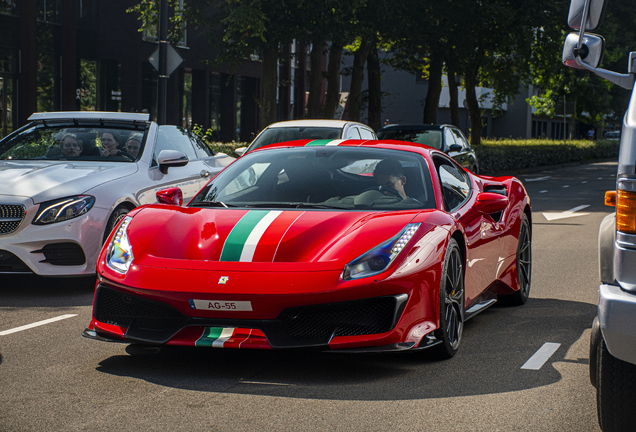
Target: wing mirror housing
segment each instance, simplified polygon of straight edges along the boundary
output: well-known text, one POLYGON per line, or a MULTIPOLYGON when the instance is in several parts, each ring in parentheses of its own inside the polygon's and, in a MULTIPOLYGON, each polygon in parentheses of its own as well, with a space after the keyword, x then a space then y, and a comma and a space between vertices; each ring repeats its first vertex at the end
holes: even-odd
POLYGON ((235 153, 236 153, 238 157, 240 157, 244 155, 247 149, 247 147, 241 147, 236 149, 235 148, 235 153))
POLYGON ((449 152, 461 152, 463 148, 461 145, 457 144, 451 144, 449 148, 449 152))
POLYGON ((164 174, 167 174, 170 167, 182 167, 188 164, 189 160, 186 154, 179 151, 173 150, 161 150, 158 156, 158 163, 160 171, 164 174))
POLYGON ((604 38, 598 35, 590 34, 583 35, 581 48, 578 47, 579 39, 579 33, 573 32, 566 37, 562 57, 562 61, 564 65, 575 69, 588 70, 591 68, 595 69, 599 67, 603 57, 605 42, 604 38), (577 61, 577 57, 588 66, 580 65, 577 61))
POLYGON ((473 208, 481 213, 490 214, 501 212, 507 208, 509 204, 509 200, 508 197, 497 193, 489 192, 481 192, 476 198, 473 208))
POLYGON ((156 198, 159 203, 164 204, 181 206, 183 203, 183 194, 181 189, 177 187, 170 187, 156 192, 156 198))
MULTIPOLYGON (((600 26, 605 12, 606 2, 605 0, 588 0, 590 4, 586 19, 586 24, 583 29, 584 32, 595 32, 600 26)), ((571 0, 571 2, 568 17, 568 26, 574 30, 581 30, 583 26, 582 22, 586 14, 585 7, 586 0, 571 0)))

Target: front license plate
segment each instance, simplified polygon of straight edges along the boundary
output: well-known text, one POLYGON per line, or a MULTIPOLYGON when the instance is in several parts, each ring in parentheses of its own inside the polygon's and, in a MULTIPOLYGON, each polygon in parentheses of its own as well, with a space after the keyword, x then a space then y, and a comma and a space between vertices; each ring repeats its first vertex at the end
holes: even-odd
POLYGON ((225 311, 252 311, 251 301, 239 301, 217 300, 206 300, 190 299, 189 302, 192 309, 212 310, 225 311))

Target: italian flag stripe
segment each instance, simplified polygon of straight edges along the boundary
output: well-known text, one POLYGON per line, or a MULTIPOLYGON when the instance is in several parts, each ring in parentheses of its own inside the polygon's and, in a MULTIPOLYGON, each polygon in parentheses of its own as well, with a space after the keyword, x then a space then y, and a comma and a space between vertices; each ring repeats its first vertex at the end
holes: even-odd
POLYGON ((195 342, 195 346, 199 346, 210 347, 214 346, 214 342, 217 341, 222 334, 225 329, 218 327, 206 327, 201 337, 195 342))
POLYGON ((244 262, 251 262, 254 256, 254 253, 261 238, 267 229, 272 223, 283 211, 270 211, 258 222, 249 235, 243 247, 239 261, 244 262))
POLYGON ((326 139, 323 139, 319 140, 313 140, 306 144, 306 146, 324 146, 329 145, 327 144, 331 142, 334 140, 326 139))
POLYGON ((270 213, 269 211, 253 210, 245 214, 236 224, 228 236, 224 244, 222 252, 221 251, 220 261, 240 261, 244 246, 249 236, 258 223, 270 213))

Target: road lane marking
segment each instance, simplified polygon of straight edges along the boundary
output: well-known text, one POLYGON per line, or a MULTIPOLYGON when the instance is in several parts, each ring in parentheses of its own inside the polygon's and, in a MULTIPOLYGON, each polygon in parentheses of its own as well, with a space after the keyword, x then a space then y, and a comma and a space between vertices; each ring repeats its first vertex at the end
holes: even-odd
POLYGON ((547 190, 541 190, 543 191, 539 191, 539 193, 546 193, 549 191, 547 190))
POLYGON ((582 181, 581 184, 585 184, 589 181, 582 181))
POLYGON ((569 188, 569 185, 563 185, 562 188, 569 188))
POLYGON ((556 213, 544 212, 543 214, 545 218, 549 221, 567 218, 572 217, 588 215, 590 213, 574 213, 585 208, 589 207, 589 205, 582 205, 560 213, 556 213))
POLYGON ((559 343, 555 343, 547 342, 521 367, 521 369, 534 370, 539 370, 545 363, 557 350, 561 344, 559 343))
POLYGON ((545 180, 551 178, 551 176, 546 176, 542 177, 529 179, 528 178, 524 179, 525 182, 529 182, 540 181, 545 180))
POLYGON ((54 322, 73 317, 77 316, 77 314, 67 314, 61 316, 29 324, 0 332, 0 336, 3 336, 17 332, 29 329, 54 322))
POLYGON ((279 383, 268 382, 248 381, 239 381, 239 383, 244 384, 264 385, 283 386, 293 386, 293 384, 279 383))

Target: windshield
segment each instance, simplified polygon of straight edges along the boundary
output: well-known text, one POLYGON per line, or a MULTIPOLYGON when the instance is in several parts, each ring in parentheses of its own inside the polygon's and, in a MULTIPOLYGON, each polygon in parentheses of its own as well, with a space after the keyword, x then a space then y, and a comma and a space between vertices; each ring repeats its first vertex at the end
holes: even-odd
POLYGON ((439 149, 441 149, 442 139, 442 132, 438 130, 387 130, 378 132, 378 139, 390 139, 406 141, 422 144, 439 149))
POLYGON ((146 129, 142 127, 129 126, 125 124, 101 125, 92 126, 84 124, 80 125, 70 124, 36 124, 0 141, 0 160, 91 160, 125 162, 132 162, 139 158, 142 154, 146 136, 146 129))
POLYGON ((285 208, 319 208, 351 210, 366 209, 383 210, 420 209, 435 208, 433 189, 427 164, 423 157, 411 152, 359 147, 324 147, 311 147, 278 148, 250 153, 236 161, 211 181, 191 202, 190 206, 285 208))
POLYGON ((268 145, 281 142, 305 139, 339 139, 343 129, 335 127, 311 127, 287 127, 271 128, 267 129, 260 134, 249 147, 249 151, 268 145))

